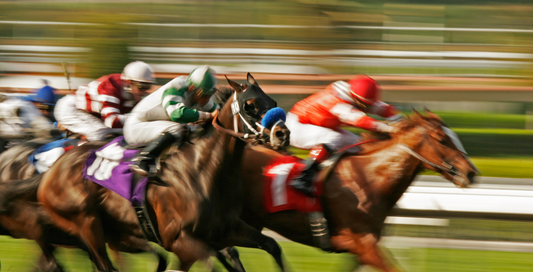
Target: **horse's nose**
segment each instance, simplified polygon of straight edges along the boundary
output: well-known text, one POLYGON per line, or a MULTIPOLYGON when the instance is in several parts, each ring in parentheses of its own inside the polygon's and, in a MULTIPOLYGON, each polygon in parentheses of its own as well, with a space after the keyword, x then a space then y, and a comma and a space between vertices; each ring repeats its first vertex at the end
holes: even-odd
POLYGON ((468 179, 470 183, 471 184, 475 183, 475 179, 476 173, 475 171, 472 171, 468 173, 467 176, 468 179))

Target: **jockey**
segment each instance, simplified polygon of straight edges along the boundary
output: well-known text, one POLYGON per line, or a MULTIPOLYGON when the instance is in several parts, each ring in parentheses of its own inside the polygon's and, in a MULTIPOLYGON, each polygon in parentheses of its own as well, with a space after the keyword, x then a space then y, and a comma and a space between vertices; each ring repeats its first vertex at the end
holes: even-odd
POLYGON ((339 127, 345 125, 361 128, 369 131, 393 133, 396 128, 378 121, 368 116, 367 113, 375 114, 390 120, 397 120, 403 116, 395 107, 378 100, 380 90, 378 84, 368 76, 360 75, 354 77, 347 82, 337 81, 327 86, 325 90, 305 98, 294 105, 288 114, 286 125, 291 131, 290 143, 294 147, 311 150, 304 170, 301 175, 292 182, 293 187, 307 194, 312 195, 313 176, 318 169, 318 165, 324 160, 328 158, 331 152, 337 151, 343 147, 359 142, 360 137, 339 127))
POLYGON ((45 79, 44 81, 46 85, 40 89, 33 95, 27 96, 25 100, 32 102, 35 107, 38 108, 41 113, 52 122, 56 121, 53 115, 53 111, 57 100, 57 97, 55 93, 56 89, 48 85, 48 83, 45 79))
POLYGON ((154 82, 154 76, 153 69, 147 64, 141 61, 134 61, 125 66, 122 74, 112 74, 103 76, 96 80, 91 82, 86 86, 80 86, 74 95, 67 95, 59 100, 55 109, 54 116, 62 127, 74 133, 85 135, 88 141, 102 140, 117 131, 122 129, 124 123, 127 118, 126 114, 138 103, 151 87, 154 82))
POLYGON ((36 91, 33 95, 18 97, 19 96, 2 95, 0 106, 0 117, 2 122, 0 126, 2 137, 8 138, 11 137, 17 137, 25 135, 27 129, 31 129, 35 137, 50 137, 50 131, 53 127, 52 120, 44 114, 56 104, 55 89, 49 86, 46 86, 36 91))
POLYGON ((133 161, 132 170, 141 175, 155 175, 155 160, 167 146, 181 139, 188 123, 207 121, 213 117, 218 109, 218 105, 213 101, 212 96, 216 91, 215 87, 216 83, 215 72, 207 66, 200 66, 194 70, 187 76, 181 76, 172 80, 142 100, 133 110, 124 127, 124 136, 128 144, 139 145, 148 144, 133 161))

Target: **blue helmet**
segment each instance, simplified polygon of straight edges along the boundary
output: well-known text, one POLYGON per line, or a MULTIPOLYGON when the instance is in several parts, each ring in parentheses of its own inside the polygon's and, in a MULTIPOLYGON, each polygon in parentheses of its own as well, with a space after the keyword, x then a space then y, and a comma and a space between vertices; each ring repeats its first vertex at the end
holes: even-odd
POLYGON ((47 85, 40 89, 33 95, 31 95, 27 97, 29 101, 35 102, 48 105, 55 105, 57 100, 55 93, 56 89, 47 85))

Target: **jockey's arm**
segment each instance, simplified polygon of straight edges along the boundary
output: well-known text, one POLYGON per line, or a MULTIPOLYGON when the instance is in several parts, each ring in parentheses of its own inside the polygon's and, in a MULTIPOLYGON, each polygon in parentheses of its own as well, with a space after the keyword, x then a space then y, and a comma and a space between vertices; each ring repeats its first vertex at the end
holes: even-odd
POLYGON ((337 103, 330 111, 331 113, 339 118, 340 121, 347 125, 356 127, 371 131, 380 132, 385 132, 389 133, 394 131, 394 127, 388 125, 384 123, 378 121, 368 116, 363 112, 357 109, 353 106, 347 103, 337 103))
POLYGON ((116 108, 108 107, 104 107, 101 111, 101 115, 105 126, 111 128, 123 128, 123 126, 127 118, 127 114, 120 114, 120 110, 116 108))
POLYGON ((376 101, 372 107, 371 108, 369 112, 385 118, 389 121, 391 121, 395 122, 401 120, 404 116, 395 106, 385 103, 381 101, 376 101))
POLYGON ((98 96, 98 101, 102 103, 102 107, 100 111, 100 114, 105 126, 111 128, 122 128, 127 118, 127 116, 121 112, 120 100, 116 97, 115 90, 103 90, 98 96))
POLYGON ((185 100, 184 93, 187 89, 177 89, 173 87, 164 91, 162 98, 162 105, 168 115, 172 121, 185 124, 210 119, 212 116, 210 112, 214 111, 218 106, 210 99, 208 103, 199 108, 203 110, 190 109, 186 107, 184 103, 185 100))

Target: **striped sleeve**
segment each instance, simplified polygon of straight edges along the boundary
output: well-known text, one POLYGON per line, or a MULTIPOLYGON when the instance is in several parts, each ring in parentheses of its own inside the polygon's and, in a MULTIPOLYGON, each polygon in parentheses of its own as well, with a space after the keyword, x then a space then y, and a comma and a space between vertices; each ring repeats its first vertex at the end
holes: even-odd
POLYGON ((185 88, 177 89, 173 87, 165 90, 162 96, 162 105, 166 111, 171 120, 180 123, 186 123, 195 122, 199 120, 199 112, 196 110, 187 108, 184 103, 185 99, 184 94, 186 90, 185 88))
POLYGON ((121 111, 120 100, 118 97, 118 91, 109 84, 101 84, 99 87, 97 101, 101 104, 101 109, 98 109, 105 126, 111 128, 122 128, 126 117, 121 111))
POLYGON ((379 121, 376 120, 368 116, 363 112, 346 103, 339 103, 330 109, 331 113, 339 118, 340 121, 345 124, 356 127, 371 131, 377 131, 379 125, 379 121))

